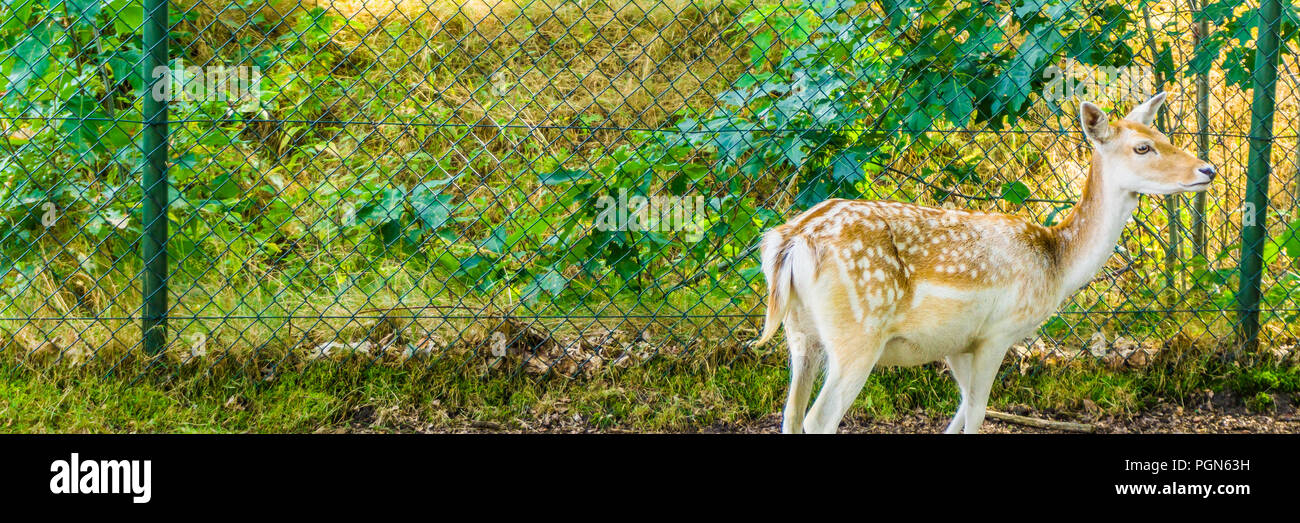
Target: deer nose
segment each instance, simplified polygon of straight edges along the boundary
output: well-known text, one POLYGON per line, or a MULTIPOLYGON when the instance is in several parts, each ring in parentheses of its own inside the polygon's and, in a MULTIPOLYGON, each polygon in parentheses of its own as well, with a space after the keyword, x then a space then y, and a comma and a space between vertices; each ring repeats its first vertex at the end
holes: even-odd
POLYGON ((1205 175, 1212 181, 1215 177, 1217 173, 1216 169, 1211 165, 1206 165, 1199 168, 1198 172, 1205 175))

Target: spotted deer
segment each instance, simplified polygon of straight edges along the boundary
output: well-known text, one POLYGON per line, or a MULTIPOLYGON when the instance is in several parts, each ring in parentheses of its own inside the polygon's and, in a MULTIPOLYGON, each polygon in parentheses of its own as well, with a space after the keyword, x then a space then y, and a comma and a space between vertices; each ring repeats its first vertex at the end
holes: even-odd
POLYGON ((1124 227, 1139 204, 1139 195, 1204 191, 1217 174, 1214 167, 1170 143, 1166 136, 1148 125, 1167 95, 1163 92, 1134 108, 1123 120, 1113 121, 1093 103, 1080 104, 1080 123, 1093 152, 1081 199, 1061 223, 1048 227, 1016 215, 932 208, 890 201, 826 200, 764 234, 761 249, 762 269, 769 287, 765 323, 758 345, 769 341, 783 323, 789 348, 791 380, 783 419, 782 432, 833 433, 875 366, 913 366, 945 359, 961 393, 961 404, 945 432, 978 433, 985 417, 987 401, 999 366, 1010 346, 1032 334, 1068 296, 1089 283, 1111 255, 1124 227), (805 411, 815 377, 824 366, 825 382, 812 408, 805 411))

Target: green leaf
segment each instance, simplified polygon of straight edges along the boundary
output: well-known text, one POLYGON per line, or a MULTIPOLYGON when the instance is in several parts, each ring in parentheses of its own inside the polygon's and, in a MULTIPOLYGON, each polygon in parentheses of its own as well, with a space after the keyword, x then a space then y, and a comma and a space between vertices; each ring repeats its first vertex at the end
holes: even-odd
MULTIPOLYGON (((44 9, 37 11, 36 6, 45 7, 40 0, 5 0, 1 2, 8 13, 0 23, 0 30, 7 34, 20 32, 34 25, 37 20, 45 16, 44 9)), ((1 276, 5 272, 0 272, 1 276)))
POLYGON ((397 223, 405 213, 403 202, 405 194, 403 190, 392 188, 382 189, 382 196, 377 200, 373 200, 363 205, 356 215, 359 220, 376 223, 381 225, 393 223, 397 223))
POLYGON ((552 223, 548 220, 546 216, 538 216, 522 228, 517 230, 506 237, 505 245, 510 248, 518 246, 521 240, 525 238, 535 239, 551 231, 552 229, 552 223))
POLYGON ((1280 242, 1288 256, 1296 259, 1300 259, 1300 219, 1288 224, 1286 232, 1284 232, 1280 242))
POLYGON ((1265 265, 1271 265, 1276 259, 1281 250, 1281 246, 1278 242, 1270 241, 1265 243, 1262 255, 1265 265))
POLYGON ((1222 23, 1224 19, 1233 15, 1233 11, 1241 3, 1236 0, 1222 0, 1206 5, 1195 14, 1195 20, 1207 20, 1217 25, 1222 23))
POLYGON ((800 208, 808 208, 829 198, 830 194, 830 187, 824 176, 813 176, 803 184, 803 186, 795 198, 795 204, 800 208))
POLYGON ((756 74, 750 73, 743 73, 737 80, 734 85, 734 88, 739 89, 746 89, 766 80, 773 75, 769 73, 756 74))
POLYGON ((772 45, 774 38, 772 31, 766 31, 755 35, 751 38, 752 46, 750 50, 751 65, 754 69, 758 69, 764 60, 768 51, 772 45))
POLYGON ((803 148, 806 144, 806 140, 799 138, 793 138, 786 142, 783 152, 786 160, 797 169, 803 166, 808 154, 803 148))
POLYGON ((508 232, 505 226, 497 226, 490 234, 480 245, 480 248, 494 254, 501 254, 506 246, 506 241, 508 238, 508 232))
POLYGON ((1025 40, 1017 49, 1017 55, 995 84, 994 91, 997 96, 993 103, 993 113, 999 113, 1008 108, 1010 114, 1019 114, 1033 89, 1032 84, 1035 78, 1041 77, 1040 71, 1049 58, 1056 55, 1064 45, 1065 40, 1057 29, 1049 24, 1026 36, 1025 40))
POLYGON ((95 17, 99 14, 102 8, 102 4, 101 0, 63 0, 65 8, 68 14, 75 22, 79 27, 89 27, 93 25, 95 17))
POLYGON ((110 4, 109 11, 115 12, 115 27, 118 32, 122 34, 133 34, 141 31, 143 24, 143 9, 140 0, 113 0, 110 4))
POLYGON ((202 166, 197 156, 192 153, 187 152, 172 159, 171 167, 174 169, 181 169, 191 171, 196 171, 202 166))
POLYGON ((1255 62, 1255 50, 1251 48, 1231 48, 1225 55, 1222 65, 1225 78, 1229 84, 1245 89, 1249 89, 1252 81, 1251 71, 1255 62))
POLYGON ((1016 15, 1022 18, 1031 17, 1037 14, 1041 14, 1055 21, 1060 20, 1068 11, 1073 2, 1064 2, 1060 0, 1026 0, 1023 5, 1015 10, 1016 15))
POLYGON ((39 24, 32 28, 14 48, 10 49, 8 53, 12 58, 13 63, 8 76, 8 88, 5 97, 7 102, 15 97, 27 94, 27 87, 29 82, 44 75, 51 62, 51 32, 50 22, 46 21, 39 24))
POLYGON ((382 242, 385 246, 390 246, 401 237, 400 233, 402 229, 402 225, 401 221, 395 219, 381 224, 378 228, 382 242))
POLYGON ((1002 190, 1001 198, 1009 202, 1019 205, 1023 204, 1030 195, 1030 191, 1026 185, 1019 181, 1012 181, 1004 184, 1002 190))
POLYGON ((736 121, 726 127, 719 129, 717 136, 713 141, 717 149, 718 155, 728 163, 733 163, 752 147, 751 134, 752 130, 756 129, 757 125, 751 122, 736 121))
POLYGON ((529 303, 535 303, 541 292, 545 292, 553 297, 558 295, 564 290, 569 281, 560 272, 553 268, 547 268, 545 272, 535 276, 523 292, 525 300, 529 303))
POLYGON ((476 271, 475 268, 485 264, 490 264, 490 260, 477 254, 475 254, 458 261, 457 267, 453 273, 454 276, 468 276, 473 277, 483 271, 476 271))
POLYGON ((230 174, 222 174, 218 176, 207 186, 210 199, 223 200, 238 197, 241 191, 237 183, 231 179, 230 174))
POLYGON ((854 182, 858 181, 862 178, 863 172, 860 162, 852 152, 842 152, 832 160, 832 176, 836 181, 843 182, 854 182))
POLYGON ((436 231, 445 225, 450 218, 454 209, 450 204, 454 197, 449 194, 439 194, 430 186, 437 182, 426 182, 413 188, 409 200, 417 216, 427 230, 436 231))
POLYGON ((564 168, 560 167, 553 171, 539 175, 539 181, 546 185, 555 185, 589 177, 590 173, 588 171, 564 168))
POLYGON ((974 109, 974 98, 968 89, 954 78, 949 78, 939 87, 940 103, 945 106, 945 111, 952 123, 961 126, 968 125, 974 109))
POLYGON ((1201 45, 1196 48, 1194 56, 1189 62, 1185 71, 1187 75, 1191 75, 1208 74, 1213 67, 1214 62, 1217 60, 1224 43, 1223 40, 1217 39, 1204 41, 1201 45))

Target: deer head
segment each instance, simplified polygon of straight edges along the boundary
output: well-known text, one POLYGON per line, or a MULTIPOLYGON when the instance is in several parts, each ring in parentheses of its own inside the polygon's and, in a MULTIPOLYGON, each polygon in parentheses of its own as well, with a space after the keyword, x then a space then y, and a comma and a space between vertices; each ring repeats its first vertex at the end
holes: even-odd
POLYGON ((1106 112, 1088 101, 1081 105, 1080 118, 1085 135, 1094 148, 1095 161, 1100 161, 1106 184, 1129 193, 1166 195, 1181 192, 1195 192, 1204 191, 1217 174, 1213 166, 1171 143, 1165 135, 1149 126, 1168 93, 1162 92, 1135 108, 1122 120, 1111 122, 1106 112))

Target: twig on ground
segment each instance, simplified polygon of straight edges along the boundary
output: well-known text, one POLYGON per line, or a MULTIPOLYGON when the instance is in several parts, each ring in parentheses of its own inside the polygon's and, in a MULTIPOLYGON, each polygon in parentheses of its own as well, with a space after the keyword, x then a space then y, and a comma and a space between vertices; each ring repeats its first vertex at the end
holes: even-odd
POLYGON ((1095 432, 1096 428, 1092 424, 1087 424, 1040 419, 1000 412, 991 410, 986 410, 986 417, 1001 421, 1039 428, 1075 432, 1084 432, 1088 433, 1095 432))
POLYGON ((470 427, 474 428, 492 430, 497 431, 505 429, 501 424, 489 421, 476 421, 478 420, 470 422, 470 427))

